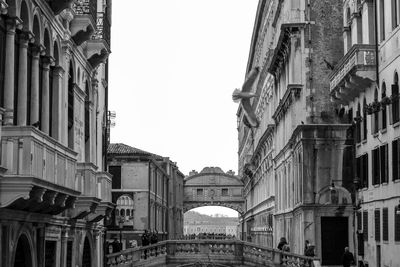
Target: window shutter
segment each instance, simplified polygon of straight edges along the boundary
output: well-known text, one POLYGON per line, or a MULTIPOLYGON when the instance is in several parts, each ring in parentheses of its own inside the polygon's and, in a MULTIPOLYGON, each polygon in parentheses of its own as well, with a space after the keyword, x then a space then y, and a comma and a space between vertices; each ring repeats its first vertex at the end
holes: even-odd
POLYGON ((361 165, 361 160, 362 156, 357 158, 356 159, 356 176, 361 182, 363 178, 363 176, 362 178, 361 165))
POLYGON ((386 144, 383 146, 384 160, 384 165, 383 163, 384 170, 384 174, 382 178, 383 182, 389 183, 387 182, 389 181, 388 176, 389 172, 388 171, 389 167, 388 169, 388 144, 386 144))
POLYGON ((364 167, 363 174, 363 187, 366 188, 364 187, 368 188, 369 184, 369 179, 368 172, 369 174, 368 165, 368 153, 366 153, 363 157, 363 169, 364 167))
POLYGON ((363 224, 363 233, 364 241, 368 241, 368 211, 363 211, 363 220, 362 218, 363 224))
POLYGON ((382 237, 383 241, 388 241, 388 212, 388 208, 383 208, 382 213, 382 237))
POLYGON ((378 242, 380 242, 381 238, 380 227, 380 211, 381 210, 377 209, 374 211, 375 225, 375 240, 378 242))
POLYGON ((397 175, 398 173, 397 179, 400 179, 400 139, 397 139, 397 175))
POLYGON ((395 241, 400 241, 400 209, 397 207, 395 207, 394 212, 394 223, 395 241))
POLYGON ((364 123, 366 123, 365 116, 360 123, 360 131, 359 129, 360 133, 361 141, 365 139, 364 123))
POLYGON ((377 113, 378 117, 378 130, 381 130, 383 126, 383 111, 382 109, 377 113))
POLYGON ((373 159, 372 157, 373 169, 373 185, 381 183, 380 182, 380 165, 379 152, 379 148, 377 148, 373 150, 373 155, 372 153, 373 159))
POLYGON ((360 211, 359 211, 355 214, 357 214, 356 220, 357 218, 357 229, 358 231, 362 230, 362 215, 360 211))
POLYGON ((393 123, 393 104, 391 104, 393 103, 389 104, 389 124, 392 125, 393 123))
POLYGON ((398 156, 398 139, 393 141, 392 142, 392 179, 393 181, 399 179, 399 173, 398 156))
POLYGON ((371 133, 371 134, 375 134, 376 133, 376 129, 375 120, 376 113, 372 113, 374 114, 371 114, 370 119, 371 117, 371 130, 372 128, 371 133))

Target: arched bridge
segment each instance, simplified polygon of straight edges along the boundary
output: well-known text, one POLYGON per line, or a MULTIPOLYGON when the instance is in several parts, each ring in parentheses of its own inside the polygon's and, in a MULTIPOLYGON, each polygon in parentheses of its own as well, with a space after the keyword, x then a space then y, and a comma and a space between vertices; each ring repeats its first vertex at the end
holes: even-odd
POLYGON ((245 201, 243 195, 243 183, 232 171, 224 172, 219 167, 206 167, 199 173, 192 171, 189 176, 184 179, 184 212, 194 208, 205 206, 222 206, 230 208, 242 214, 244 210, 244 205, 245 201))

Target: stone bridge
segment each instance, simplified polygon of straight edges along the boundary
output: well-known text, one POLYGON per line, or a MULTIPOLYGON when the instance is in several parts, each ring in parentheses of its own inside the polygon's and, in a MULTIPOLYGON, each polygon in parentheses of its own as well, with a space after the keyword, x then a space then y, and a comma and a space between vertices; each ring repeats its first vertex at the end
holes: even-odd
POLYGON ((242 214, 244 210, 243 183, 232 171, 224 172, 219 167, 206 167, 199 173, 192 171, 184 181, 184 212, 185 212, 194 208, 205 206, 222 206, 230 208, 242 214))
POLYGON ((154 245, 129 249, 116 253, 107 255, 106 264, 107 267, 151 267, 160 266, 173 267, 194 266, 198 267, 205 266, 217 266, 221 267, 230 266, 242 267, 253 266, 264 266, 275 267, 279 266, 302 267, 315 267, 320 266, 318 259, 298 255, 260 246, 250 243, 238 240, 169 240, 160 242, 154 245))

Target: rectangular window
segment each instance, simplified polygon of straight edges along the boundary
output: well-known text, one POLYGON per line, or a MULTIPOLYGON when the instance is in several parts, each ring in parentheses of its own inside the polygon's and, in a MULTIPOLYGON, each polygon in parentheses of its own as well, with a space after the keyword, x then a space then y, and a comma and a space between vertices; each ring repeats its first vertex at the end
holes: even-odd
POLYGON ((368 241, 368 211, 363 211, 363 233, 364 241, 368 241))
POLYGON ((109 166, 109 173, 113 176, 112 179, 112 189, 121 189, 121 166, 109 166))
POLYGON ((380 180, 381 178, 381 183, 387 183, 388 181, 388 145, 386 144, 380 147, 380 161, 381 175, 380 180))
POLYGON ((395 29, 398 25, 397 8, 397 1, 399 0, 392 0, 391 6, 392 14, 392 29, 395 29))
POLYGON ((380 242, 381 238, 380 227, 380 211, 381 210, 377 209, 374 211, 375 225, 375 240, 378 242, 380 242))
POLYGON ((392 180, 394 181, 400 179, 400 139, 395 139, 397 140, 392 141, 392 180))
POLYGON ((203 189, 197 189, 197 196, 203 196, 203 189))
POLYGON ((362 230, 362 214, 359 210, 356 214, 357 224, 357 230, 360 231, 362 230))
POLYGON ((394 236, 395 241, 400 241, 400 209, 397 207, 395 207, 394 212, 394 228, 395 238, 394 236))
POLYGON ((400 121, 400 106, 399 91, 399 87, 397 83, 393 84, 392 83, 391 90, 392 90, 391 94, 392 102, 389 106, 390 112, 389 116, 390 120, 390 124, 392 124, 396 123, 400 121))
POLYGON ((385 0, 380 0, 379 11, 379 16, 380 34, 380 41, 386 40, 385 39, 385 9, 384 4, 385 0))
POLYGON ((388 229, 388 208, 383 208, 382 213, 382 237, 383 241, 388 241, 388 234, 389 236, 388 229))
POLYGON ((379 148, 375 148, 377 149, 372 150, 372 161, 373 181, 373 185, 379 184, 380 182, 380 165, 379 152, 379 148))
POLYGON ((368 166, 368 153, 367 153, 362 156, 363 161, 362 159, 362 187, 364 188, 368 188, 369 184, 368 178, 369 180, 368 173, 369 173, 368 166))
POLYGON ((382 130, 387 128, 387 107, 385 106, 383 106, 380 112, 380 119, 381 125, 380 129, 382 130))
POLYGON ((222 189, 221 192, 221 196, 228 196, 228 189, 222 189))

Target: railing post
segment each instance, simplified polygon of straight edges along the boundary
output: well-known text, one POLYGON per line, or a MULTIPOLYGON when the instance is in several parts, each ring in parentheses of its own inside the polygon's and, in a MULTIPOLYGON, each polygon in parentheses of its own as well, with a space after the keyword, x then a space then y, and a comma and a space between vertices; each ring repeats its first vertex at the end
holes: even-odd
POLYGON ((171 256, 175 255, 176 251, 176 243, 174 242, 167 242, 166 245, 166 250, 167 256, 171 256))

